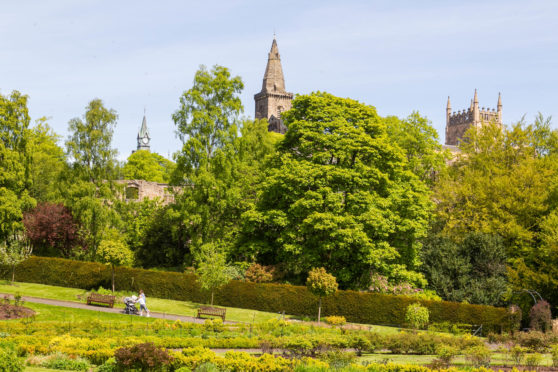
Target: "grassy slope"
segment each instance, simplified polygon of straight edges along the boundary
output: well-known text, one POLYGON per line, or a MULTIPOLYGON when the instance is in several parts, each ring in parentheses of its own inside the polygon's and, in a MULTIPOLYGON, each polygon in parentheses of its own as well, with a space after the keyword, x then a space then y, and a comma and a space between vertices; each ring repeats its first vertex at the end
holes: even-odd
MULTIPOLYGON (((7 282, 0 282, 0 293, 20 294, 24 296, 29 296, 77 302, 85 302, 79 300, 78 296, 85 298, 86 291, 79 289, 53 286, 31 283, 19 283, 11 284, 7 282)), ((201 305, 191 302, 179 301, 147 297, 147 302, 148 308, 152 311, 170 314, 174 314, 192 316, 196 316, 196 309, 201 305)), ((227 308, 226 320, 245 322, 262 322, 280 316, 277 314, 247 309, 233 308, 227 308)), ((371 330, 383 334, 394 333, 398 332, 398 328, 381 326, 370 326, 371 330)), ((121 297, 132 295, 132 293, 120 292, 116 295, 121 297)), ((119 307, 124 308, 123 304, 115 304, 115 307, 119 307)), ((50 314, 55 318, 55 313, 50 314)), ((29 303, 29 307, 33 307, 29 303)), ((95 310, 94 306, 91 310, 95 310)))
MULTIPOLYGON (((24 296, 29 296, 68 301, 79 302, 84 302, 84 300, 79 301, 78 296, 85 298, 86 291, 79 289, 53 286, 30 283, 19 283, 11 284, 4 282, 0 285, 0 293, 20 294, 24 296)), ((172 314, 191 316, 196 316, 196 309, 201 305, 190 302, 185 302, 147 297, 147 304, 150 311, 172 314)), ((235 308, 227 308, 227 320, 246 322, 259 322, 266 321, 273 318, 277 318, 278 314, 263 312, 259 311, 235 308)), ((122 297, 132 295, 133 293, 128 293, 120 292, 115 295, 122 297)), ((124 308, 123 303, 119 303, 114 306, 124 308)), ((92 310, 96 309, 92 306, 92 310)))

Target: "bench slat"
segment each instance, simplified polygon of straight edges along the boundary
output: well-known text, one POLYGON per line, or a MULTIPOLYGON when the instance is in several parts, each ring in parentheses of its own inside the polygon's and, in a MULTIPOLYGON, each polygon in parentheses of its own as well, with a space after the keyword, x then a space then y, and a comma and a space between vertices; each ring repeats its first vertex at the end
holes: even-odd
POLYGON ((226 309, 224 308, 203 307, 202 307, 198 308, 198 313, 197 317, 201 319, 201 315, 206 315, 217 316, 221 317, 223 321, 225 321, 226 309))
POLYGON ((110 295, 106 295, 95 293, 90 293, 88 297, 87 298, 87 304, 91 306, 92 302, 98 303, 107 304, 112 308, 114 305, 115 300, 115 296, 110 295))

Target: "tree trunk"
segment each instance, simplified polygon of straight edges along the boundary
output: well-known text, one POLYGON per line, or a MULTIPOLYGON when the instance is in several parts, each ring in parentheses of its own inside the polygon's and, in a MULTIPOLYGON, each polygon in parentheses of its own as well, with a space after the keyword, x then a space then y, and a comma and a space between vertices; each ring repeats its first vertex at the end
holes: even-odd
POLYGON ((318 323, 320 323, 321 317, 321 307, 322 299, 323 298, 319 297, 319 304, 318 319, 318 323))
POLYGON ((114 295, 115 289, 115 270, 114 265, 110 265, 112 266, 112 291, 114 295))
POLYGON ((213 306, 214 294, 213 290, 211 293, 211 306, 213 306))
POLYGON ((15 270, 16 266, 14 264, 12 267, 12 280, 11 280, 13 284, 15 281, 15 270))

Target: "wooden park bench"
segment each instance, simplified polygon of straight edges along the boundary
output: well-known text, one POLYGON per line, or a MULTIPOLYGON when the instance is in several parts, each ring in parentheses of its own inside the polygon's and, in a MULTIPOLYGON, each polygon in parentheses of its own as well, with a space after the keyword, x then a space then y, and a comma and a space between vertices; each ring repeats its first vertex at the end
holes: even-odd
POLYGON ((224 308, 219 308, 203 306, 198 309, 197 317, 201 319, 201 315, 217 316, 222 318, 223 322, 225 321, 226 309, 224 308))
POLYGON ((101 304, 108 304, 111 309, 114 305, 115 301, 115 296, 111 295, 106 295, 95 293, 90 293, 88 297, 87 298, 87 303, 88 305, 92 305, 92 303, 101 304))

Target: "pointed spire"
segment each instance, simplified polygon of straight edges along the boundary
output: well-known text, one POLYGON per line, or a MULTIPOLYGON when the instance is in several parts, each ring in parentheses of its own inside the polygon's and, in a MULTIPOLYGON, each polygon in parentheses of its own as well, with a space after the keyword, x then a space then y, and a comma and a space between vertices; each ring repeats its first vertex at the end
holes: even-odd
POLYGON ((451 111, 451 107, 450 96, 448 96, 447 105, 447 110, 450 111, 451 111))
POLYGON ((262 92, 268 92, 285 93, 285 86, 283 74, 280 57, 276 40, 275 35, 272 44, 271 49, 268 55, 268 60, 264 76, 262 88, 262 92))
POLYGON ((478 98, 477 89, 475 89, 474 98, 474 104, 478 104, 478 98))
POLYGON ((149 138, 149 135, 147 127, 145 112, 144 113, 143 119, 140 131, 138 135, 140 138, 147 137, 149 138))
POLYGON ((498 97, 497 110, 500 111, 502 110, 502 104, 501 95, 500 91, 498 97))

